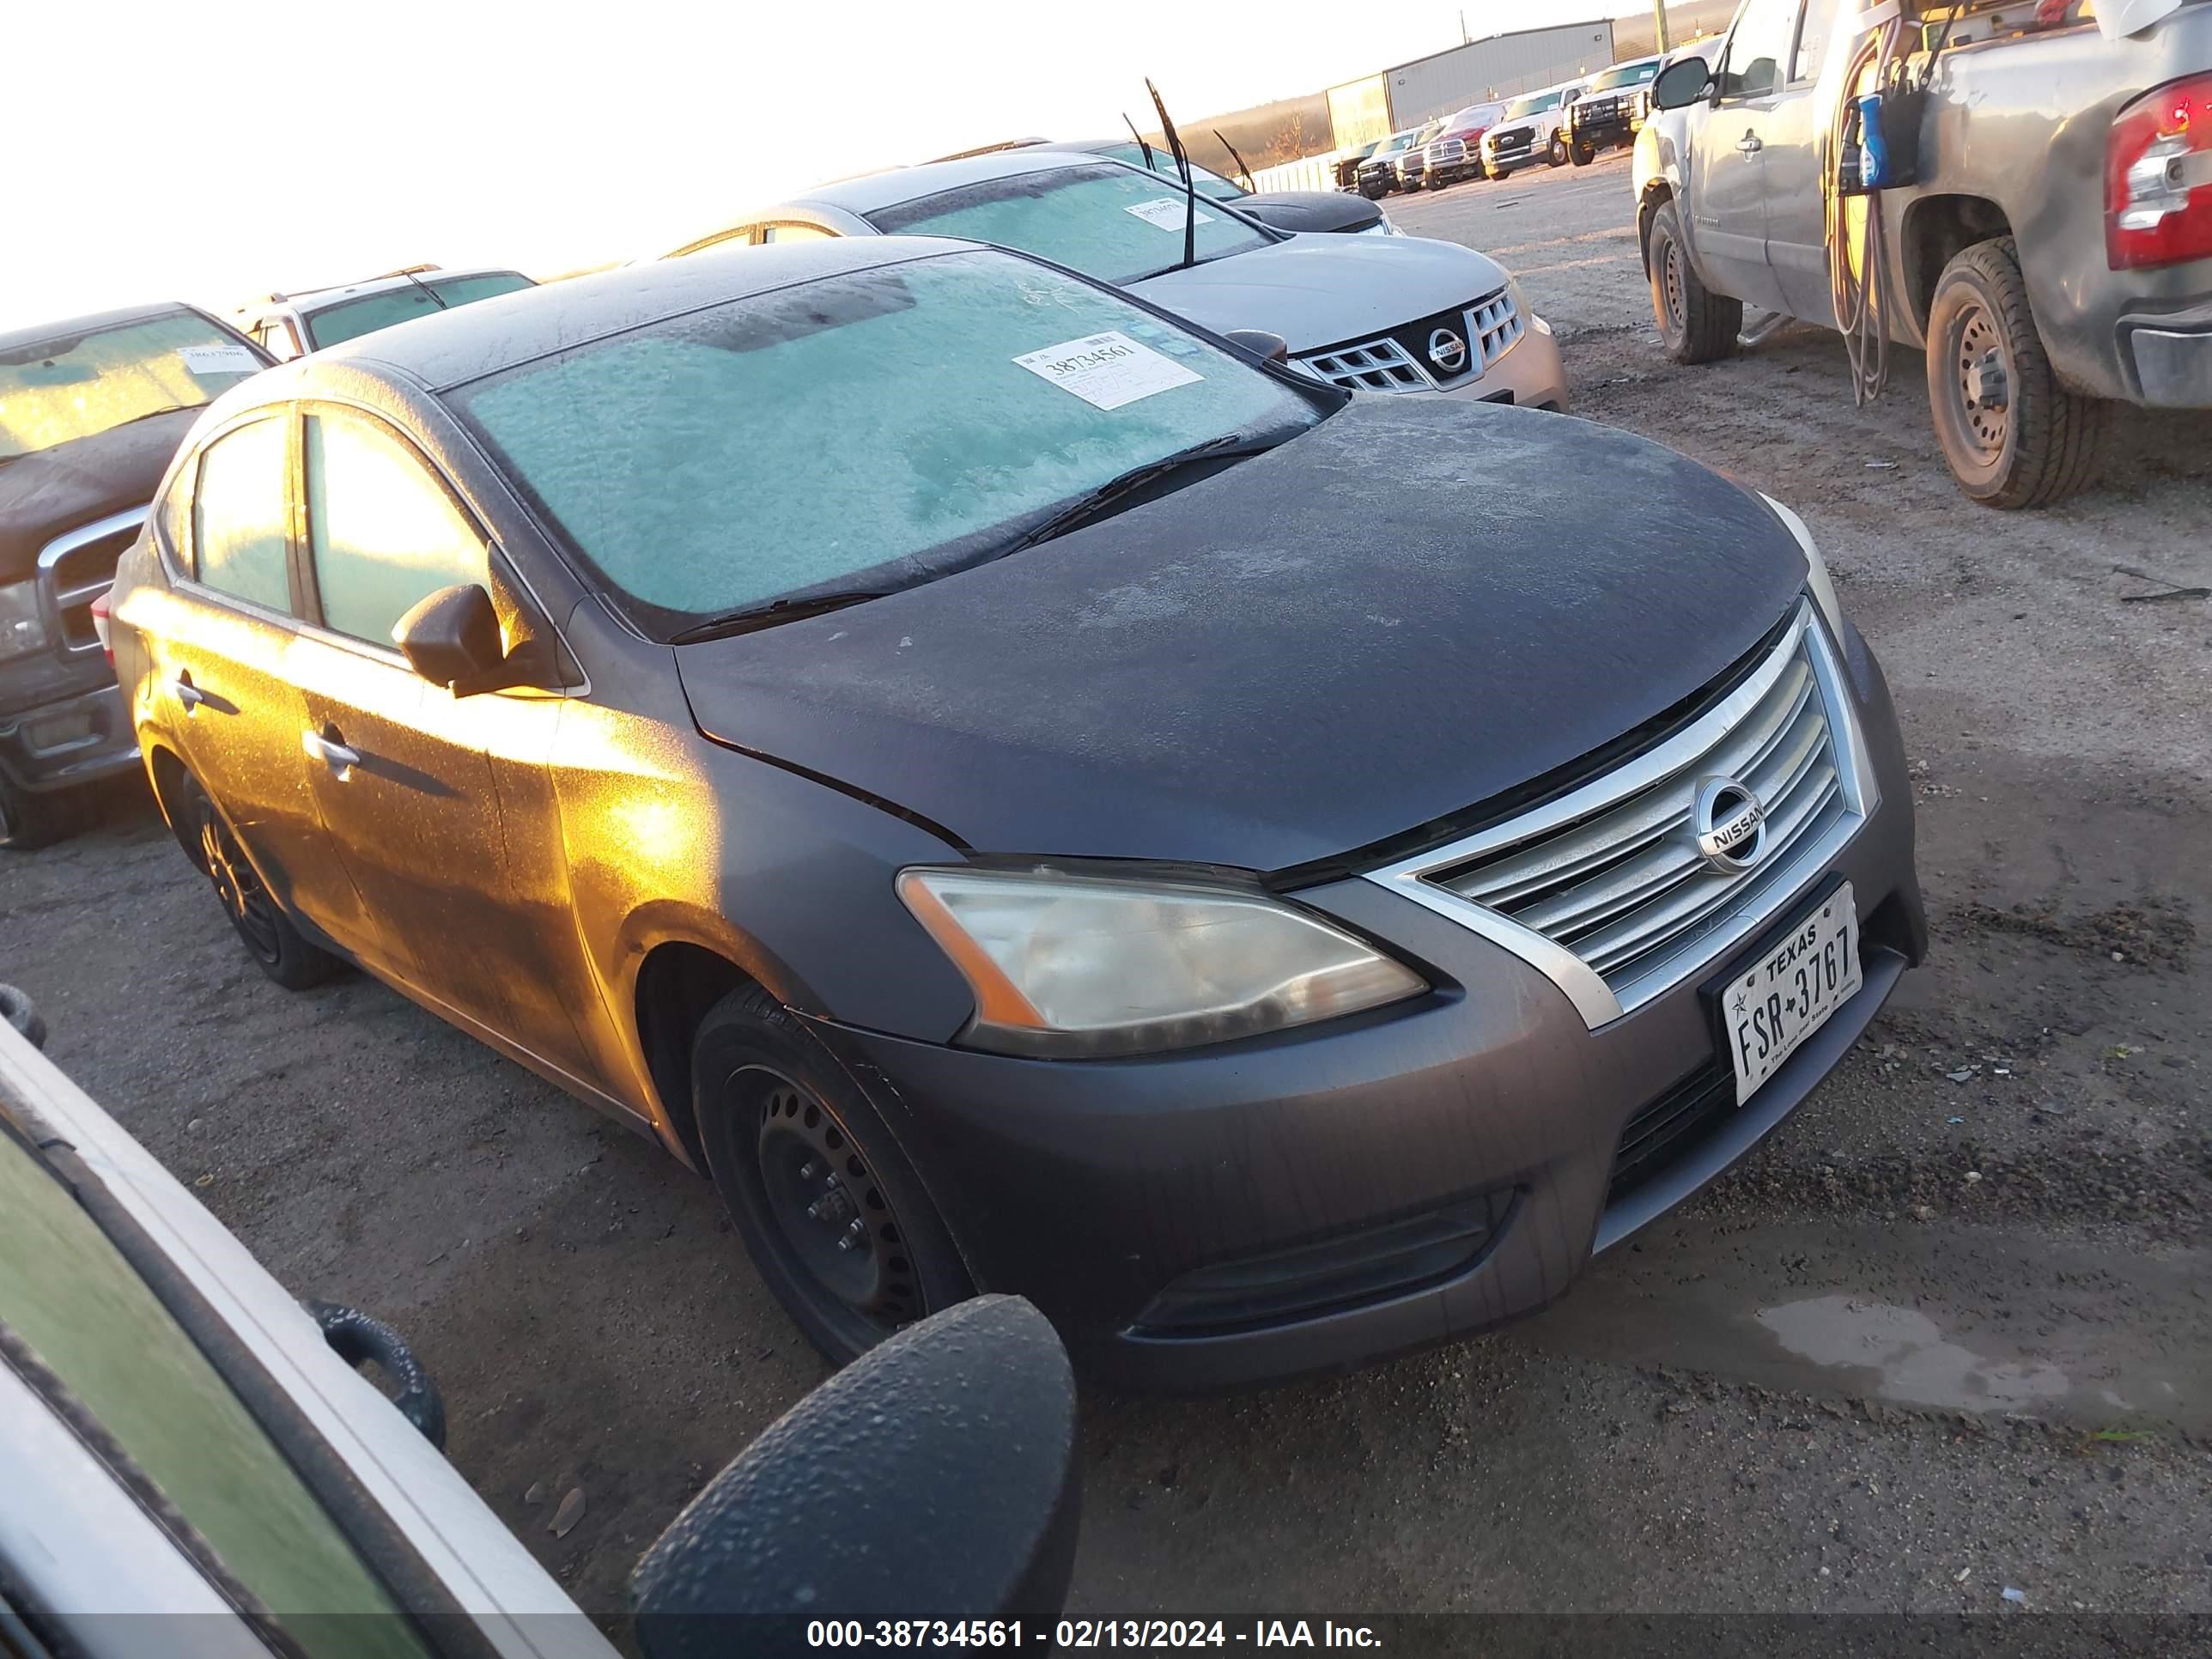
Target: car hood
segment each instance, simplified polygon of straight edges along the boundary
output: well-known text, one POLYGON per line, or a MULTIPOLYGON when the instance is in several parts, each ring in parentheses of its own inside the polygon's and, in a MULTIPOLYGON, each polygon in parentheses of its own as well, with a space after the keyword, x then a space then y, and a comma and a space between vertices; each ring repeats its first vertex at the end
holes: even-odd
POLYGON ((1343 191, 1297 191, 1267 192, 1242 197, 1231 205, 1246 216, 1281 231, 1332 234, 1358 234, 1381 223, 1382 211, 1370 199, 1343 191))
POLYGON ((1156 500, 1017 555, 842 611, 676 651, 681 678, 702 732, 931 821, 972 848, 1020 854, 1158 859, 1272 871, 1341 855, 1462 812, 1601 748, 1690 696, 1755 645, 1802 589, 1807 564, 1791 534, 1754 495, 1672 451, 1619 430, 1538 411, 1439 399, 1357 399, 1301 438, 1156 500))
POLYGON ((1279 334, 1294 354, 1367 337, 1464 305, 1504 285, 1506 271, 1489 257, 1455 244, 1409 236, 1389 237, 1304 234, 1267 246, 1124 285, 1147 300, 1218 331, 1255 328, 1279 334))
POLYGON ((39 550, 57 535, 105 516, 148 503, 183 438, 203 410, 196 408, 155 416, 0 464, 0 582, 26 579, 34 574, 39 550))

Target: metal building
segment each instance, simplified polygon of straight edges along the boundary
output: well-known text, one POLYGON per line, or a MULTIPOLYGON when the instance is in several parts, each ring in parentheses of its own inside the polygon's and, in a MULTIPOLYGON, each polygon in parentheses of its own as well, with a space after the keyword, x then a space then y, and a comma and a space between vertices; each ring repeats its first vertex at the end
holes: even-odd
POLYGON ((1516 94, 1605 67, 1614 61, 1613 22, 1602 19, 1496 35, 1448 49, 1328 89, 1328 96, 1333 137, 1340 153, 1475 102, 1516 94))

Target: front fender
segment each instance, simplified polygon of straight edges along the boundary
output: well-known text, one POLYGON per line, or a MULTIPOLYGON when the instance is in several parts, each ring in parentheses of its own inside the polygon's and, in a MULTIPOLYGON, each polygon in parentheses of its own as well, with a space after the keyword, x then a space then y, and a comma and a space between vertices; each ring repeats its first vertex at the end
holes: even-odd
MULTIPOLYGON (((1645 276, 1649 276, 1649 231, 1652 216, 1659 203, 1671 198, 1680 200, 1686 191, 1681 155, 1685 147, 1678 120, 1667 118, 1680 113, 1669 111, 1652 115, 1638 132, 1632 150, 1632 186, 1636 204, 1639 255, 1645 276)), ((1694 264, 1697 253, 1691 231, 1691 216, 1686 210, 1680 213, 1684 240, 1694 264)))

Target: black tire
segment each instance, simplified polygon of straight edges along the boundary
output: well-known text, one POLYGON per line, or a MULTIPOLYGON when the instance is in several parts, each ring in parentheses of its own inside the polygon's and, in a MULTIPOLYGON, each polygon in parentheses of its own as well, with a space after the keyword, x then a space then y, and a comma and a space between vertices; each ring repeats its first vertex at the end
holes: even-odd
POLYGON ((47 1035, 46 1023, 27 995, 12 985, 0 984, 0 1022, 12 1028, 34 1048, 43 1048, 47 1035))
POLYGON ((1690 366, 1716 361, 1733 353, 1742 326, 1743 307, 1741 301, 1716 294, 1703 285, 1688 258, 1674 202, 1668 199, 1656 208, 1646 239, 1646 262, 1654 314, 1666 353, 1674 362, 1690 366))
POLYGON ((75 833, 83 823, 82 805, 74 791, 33 794, 19 789, 0 778, 0 850, 22 852, 50 845, 75 833))
POLYGON ((275 902, 240 847, 221 812, 196 780, 184 774, 176 784, 176 799, 168 805, 196 865, 209 879, 228 921, 249 954, 270 980, 289 990, 301 991, 325 983, 343 970, 345 963, 308 939, 275 902))
POLYGON ((1569 165, 1570 159, 1569 147, 1563 135, 1555 132, 1551 140, 1547 153, 1547 162, 1549 167, 1555 168, 1569 165))
POLYGON ((912 1322, 974 1294, 974 1287, 934 1205, 883 1121, 843 1069, 803 1024, 757 986, 727 994, 703 1019, 693 1043, 694 1108, 713 1180, 763 1279, 805 1336, 835 1364, 845 1364, 912 1322))
POLYGON ((1579 168, 1591 165, 1595 159, 1596 152, 1595 146, 1588 142, 1576 142, 1570 145, 1570 155, 1573 166, 1579 168))
POLYGON ((1954 477, 1969 498, 1994 508, 2012 509, 2051 504, 2077 494, 2099 477, 2111 408, 2104 401, 2072 393, 2058 382, 2045 354, 2027 300, 2012 237, 1976 243, 1951 259, 1938 281, 1930 305, 1926 362, 1932 424, 1954 477))

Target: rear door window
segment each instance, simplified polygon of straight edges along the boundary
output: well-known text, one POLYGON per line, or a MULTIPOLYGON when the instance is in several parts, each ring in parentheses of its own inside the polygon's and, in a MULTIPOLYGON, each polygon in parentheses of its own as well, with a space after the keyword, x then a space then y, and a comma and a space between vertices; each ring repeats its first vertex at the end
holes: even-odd
POLYGON ((208 447, 199 459, 193 502, 192 569, 196 580, 206 587, 281 614, 292 613, 289 525, 289 418, 273 415, 228 432, 208 447))

